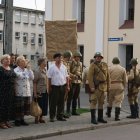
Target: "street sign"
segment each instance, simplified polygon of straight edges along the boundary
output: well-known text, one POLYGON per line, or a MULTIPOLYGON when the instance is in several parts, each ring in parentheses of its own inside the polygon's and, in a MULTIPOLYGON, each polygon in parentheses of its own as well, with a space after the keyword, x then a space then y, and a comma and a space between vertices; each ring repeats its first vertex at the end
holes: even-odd
POLYGON ((123 37, 119 37, 121 38, 108 38, 108 41, 123 41, 123 37))

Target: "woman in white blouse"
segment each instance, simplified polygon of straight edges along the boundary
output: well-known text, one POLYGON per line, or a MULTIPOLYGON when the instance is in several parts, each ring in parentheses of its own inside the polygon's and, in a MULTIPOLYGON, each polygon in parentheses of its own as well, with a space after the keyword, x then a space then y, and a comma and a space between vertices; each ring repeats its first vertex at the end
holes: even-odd
POLYGON ((30 99, 31 95, 30 80, 33 80, 34 76, 32 71, 29 69, 25 68, 26 66, 26 61, 24 57, 25 56, 21 56, 17 57, 16 64, 17 62, 17 68, 14 69, 15 72, 17 76, 15 85, 16 87, 15 108, 15 124, 16 126, 25 125, 25 126, 29 124, 24 121, 24 115, 29 115, 30 113, 30 99))

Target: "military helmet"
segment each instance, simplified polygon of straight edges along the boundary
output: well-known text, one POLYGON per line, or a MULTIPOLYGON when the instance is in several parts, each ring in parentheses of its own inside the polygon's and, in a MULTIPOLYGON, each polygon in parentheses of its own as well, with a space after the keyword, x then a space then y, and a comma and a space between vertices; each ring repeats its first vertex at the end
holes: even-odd
POLYGON ((94 56, 94 58, 98 57, 102 57, 103 59, 103 54, 102 56, 101 52, 96 52, 94 56))
POLYGON ((138 63, 138 59, 136 58, 132 58, 130 62, 131 65, 137 65, 138 63))
POLYGON ((119 64, 120 62, 119 58, 118 57, 114 57, 112 61, 113 64, 119 64))
POLYGON ((68 50, 64 52, 63 55, 64 58, 71 57, 72 57, 72 52, 69 50, 68 50))
POLYGON ((73 56, 76 57, 82 57, 82 55, 79 51, 75 51, 77 52, 74 52, 73 56))

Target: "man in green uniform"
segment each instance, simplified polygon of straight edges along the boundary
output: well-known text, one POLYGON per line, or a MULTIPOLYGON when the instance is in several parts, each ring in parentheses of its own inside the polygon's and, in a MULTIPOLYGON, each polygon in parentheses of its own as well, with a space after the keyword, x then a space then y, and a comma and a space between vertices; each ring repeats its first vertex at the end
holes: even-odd
POLYGON ((80 61, 81 56, 82 56, 80 52, 79 51, 75 51, 77 52, 74 52, 73 57, 73 59, 70 66, 70 71, 72 79, 71 84, 72 82, 72 100, 71 98, 72 104, 72 115, 80 115, 80 114, 76 112, 77 102, 80 92, 80 90, 82 79, 82 63, 80 61))
POLYGON ((138 89, 140 85, 138 82, 137 84, 137 77, 139 77, 139 71, 137 67, 138 62, 137 59, 133 58, 132 58, 130 62, 130 63, 132 67, 129 73, 128 74, 128 100, 130 107, 131 115, 129 116, 127 116, 127 118, 136 119, 134 118, 139 118, 139 114, 138 99, 138 95, 139 89, 138 89))
POLYGON ((67 107, 66 105, 67 108, 66 109, 66 114, 64 114, 64 117, 67 118, 71 116, 70 110, 72 95, 72 83, 71 85, 72 74, 70 72, 70 65, 72 56, 72 52, 69 50, 68 50, 64 52, 63 57, 63 63, 66 67, 68 72, 69 78, 69 82, 70 90, 65 92, 65 96, 64 99, 66 103, 67 107))
POLYGON ((100 52, 96 52, 94 56, 94 63, 91 63, 90 68, 89 66, 88 77, 89 85, 91 93, 90 97, 90 101, 91 117, 91 123, 96 124, 99 122, 103 123, 107 123, 107 121, 103 119, 103 109, 104 101, 106 96, 106 92, 107 92, 110 86, 110 80, 108 70, 108 65, 104 62, 102 62, 103 57, 100 52), (97 123, 96 116, 96 106, 98 102, 98 121, 97 123))

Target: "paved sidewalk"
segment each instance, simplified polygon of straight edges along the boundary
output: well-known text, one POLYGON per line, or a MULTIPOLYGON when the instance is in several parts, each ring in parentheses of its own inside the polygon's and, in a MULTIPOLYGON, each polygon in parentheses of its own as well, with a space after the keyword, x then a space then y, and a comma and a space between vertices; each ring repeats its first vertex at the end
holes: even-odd
MULTIPOLYGON (((30 140, 34 139, 47 137, 59 135, 63 134, 72 133, 83 131, 93 130, 94 129, 98 129, 120 125, 125 125, 127 124, 140 122, 140 119, 126 119, 126 116, 130 114, 129 113, 125 111, 122 110, 120 115, 121 121, 114 121, 114 109, 112 112, 112 118, 104 118, 108 120, 108 123, 106 124, 102 124, 94 125, 90 123, 90 113, 84 113, 79 116, 73 116, 66 120, 68 121, 64 122, 57 121, 53 122, 49 122, 48 117, 46 119, 47 123, 45 124, 34 124, 34 118, 30 116, 25 119, 31 124, 28 126, 14 127, 6 130, 0 129, 0 140, 30 140)), ((105 112, 104 113, 105 115, 105 112)))

